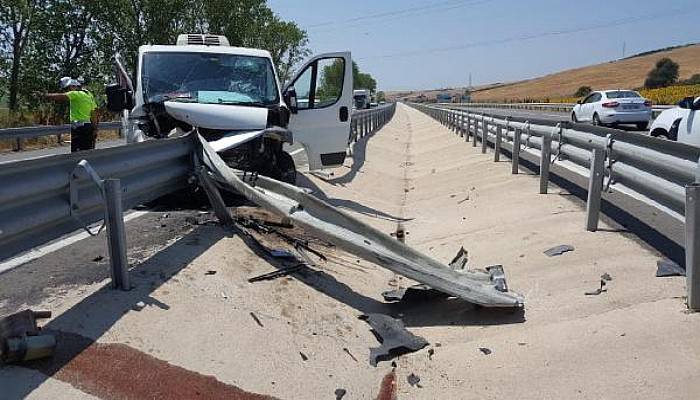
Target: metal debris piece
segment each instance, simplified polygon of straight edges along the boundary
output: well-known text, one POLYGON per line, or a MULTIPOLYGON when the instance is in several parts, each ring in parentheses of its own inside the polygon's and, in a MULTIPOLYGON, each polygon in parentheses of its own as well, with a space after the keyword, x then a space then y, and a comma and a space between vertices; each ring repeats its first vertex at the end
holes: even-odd
POLYGON ((585 295, 594 296, 600 295, 600 294, 605 292, 608 290, 605 288, 606 284, 606 280, 602 279, 600 281, 600 287, 597 289, 593 291, 591 291, 585 292, 585 295))
POLYGON ((132 308, 134 311, 140 311, 146 307, 146 306, 145 302, 141 301, 137 302, 132 308))
POLYGON ((417 388, 422 388, 422 385, 420 385, 420 377, 417 375, 413 373, 412 373, 407 376, 407 382, 410 384, 408 385, 419 387, 417 388))
POLYGON ((608 273, 607 272, 601 275, 601 279, 607 281, 611 281, 613 280, 612 276, 608 273))
POLYGON ((104 258, 104 256, 100 255, 92 259, 93 262, 99 262, 103 260, 104 258))
POLYGON ((284 249, 274 249, 269 251, 270 255, 275 258, 294 258, 295 256, 290 252, 284 249))
POLYGON ((490 355, 492 352, 493 351, 488 348, 482 347, 479 347, 479 350, 485 355, 490 355))
POLYGON ((468 251, 465 250, 463 246, 461 246, 454 258, 448 264, 450 268, 456 271, 463 270, 465 269, 468 262, 468 251))
POLYGON ((381 344, 381 346, 370 349, 370 355, 369 360, 371 365, 376 367, 379 361, 385 361, 393 358, 397 356, 422 349, 429 344, 424 338, 415 335, 408 331, 402 321, 383 314, 371 313, 372 314, 362 315, 359 318, 365 321, 371 326, 373 334, 381 344))
POLYGON ((48 334, 41 334, 41 330, 37 324, 37 319, 51 318, 51 311, 39 311, 26 310, 0 318, 0 364, 11 363, 34 360, 51 356, 55 348, 56 343, 55 336, 48 334))
POLYGON ((686 276, 686 270, 678 264, 668 259, 657 260, 657 268, 656 277, 686 276))
POLYGON ((205 272, 205 275, 214 275, 218 272, 215 270, 209 270, 205 272))
POLYGON ((431 361, 434 354, 434 349, 432 348, 428 350, 428 357, 431 361))
POLYGON ((264 327, 264 326, 258 317, 251 311, 250 314, 251 316, 254 320, 260 327, 264 327))
POLYGON ((350 352, 348 348, 343 348, 343 351, 349 355, 355 362, 358 362, 357 358, 350 352))
POLYGON ((495 289, 504 292, 508 291, 504 270, 502 265, 495 265, 487 267, 486 266, 486 270, 489 274, 490 280, 494 285, 495 289))
POLYGON ((302 352, 299 352, 300 355, 303 361, 308 361, 308 357, 302 352))
POLYGON ((566 252, 573 251, 574 247, 570 245, 561 245, 553 247, 543 252, 549 257, 558 256, 566 252))
POLYGON ((301 270, 307 267, 305 263, 301 263, 288 267, 282 268, 276 271, 271 272, 256 276, 248 279, 248 283, 252 283, 267 280, 272 280, 289 275, 296 272, 301 270))
POLYGON ((342 399, 347 393, 347 391, 345 389, 341 388, 337 388, 334 393, 336 397, 336 400, 342 400, 342 399))

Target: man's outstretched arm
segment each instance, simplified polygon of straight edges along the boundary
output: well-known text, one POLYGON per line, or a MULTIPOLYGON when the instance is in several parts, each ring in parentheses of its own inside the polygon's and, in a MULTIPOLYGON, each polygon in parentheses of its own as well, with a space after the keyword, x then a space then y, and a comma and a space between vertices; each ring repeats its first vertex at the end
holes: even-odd
POLYGON ((41 96, 49 100, 51 100, 61 102, 65 102, 69 101, 69 100, 68 96, 64 93, 42 93, 41 96))

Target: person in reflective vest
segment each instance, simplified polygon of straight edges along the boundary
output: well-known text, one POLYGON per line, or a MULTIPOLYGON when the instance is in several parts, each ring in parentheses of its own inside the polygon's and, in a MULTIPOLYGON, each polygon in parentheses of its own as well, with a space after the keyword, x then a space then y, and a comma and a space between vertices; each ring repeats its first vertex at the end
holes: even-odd
POLYGON ((71 152, 90 150, 95 148, 98 121, 97 105, 94 96, 87 90, 82 88, 80 82, 76 79, 68 77, 62 77, 59 82, 61 89, 65 91, 61 93, 44 93, 43 96, 47 99, 59 102, 69 102, 70 108, 71 138, 71 152))

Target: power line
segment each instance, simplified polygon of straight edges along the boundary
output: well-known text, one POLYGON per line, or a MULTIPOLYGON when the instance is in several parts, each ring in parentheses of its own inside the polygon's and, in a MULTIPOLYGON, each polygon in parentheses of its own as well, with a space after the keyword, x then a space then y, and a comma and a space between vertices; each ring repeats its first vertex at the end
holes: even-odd
POLYGON ((447 1, 437 2, 424 6, 412 7, 403 9, 379 13, 359 16, 343 20, 335 21, 329 21, 305 26, 308 28, 315 28, 327 26, 331 26, 335 27, 339 25, 343 25, 371 19, 378 19, 387 17, 391 17, 418 12, 419 11, 424 11, 447 6, 463 5, 467 5, 471 3, 475 3, 477 4, 486 1, 468 0, 451 0, 447 1))
POLYGON ((621 19, 604 23, 595 24, 568 29, 549 31, 535 34, 515 36, 501 39, 481 41, 451 46, 420 49, 381 55, 364 57, 359 58, 357 60, 379 58, 387 58, 404 57, 416 55, 420 55, 459 50, 476 47, 509 43, 514 42, 531 40, 539 38, 584 32, 600 29, 626 25, 638 22, 685 14, 690 10, 687 9, 676 9, 666 13, 648 14, 640 16, 621 19))
MULTIPOLYGON (((392 23, 397 21, 403 21, 407 18, 419 16, 421 17, 431 13, 448 11, 468 6, 474 6, 489 3, 496 0, 472 0, 472 1, 465 3, 450 5, 449 6, 443 5, 419 12, 417 11, 413 11, 398 15, 389 16, 381 20, 382 27, 385 27, 388 23, 392 23)), ((345 23, 338 23, 343 26, 340 30, 337 25, 322 27, 319 29, 310 29, 313 33, 336 32, 343 32, 347 29, 358 28, 366 29, 368 27, 367 22, 362 21, 358 21, 353 23, 349 22, 345 23)), ((374 23, 380 23, 378 21, 374 23)))

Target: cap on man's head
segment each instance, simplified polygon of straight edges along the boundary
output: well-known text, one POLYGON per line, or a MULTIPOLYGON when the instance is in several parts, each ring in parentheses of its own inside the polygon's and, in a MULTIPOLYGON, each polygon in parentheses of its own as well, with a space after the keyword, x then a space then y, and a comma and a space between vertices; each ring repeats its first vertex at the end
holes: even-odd
POLYGON ((59 82, 61 89, 65 89, 71 86, 77 86, 77 87, 81 86, 80 82, 76 79, 73 79, 69 77, 62 77, 59 81, 59 82))

